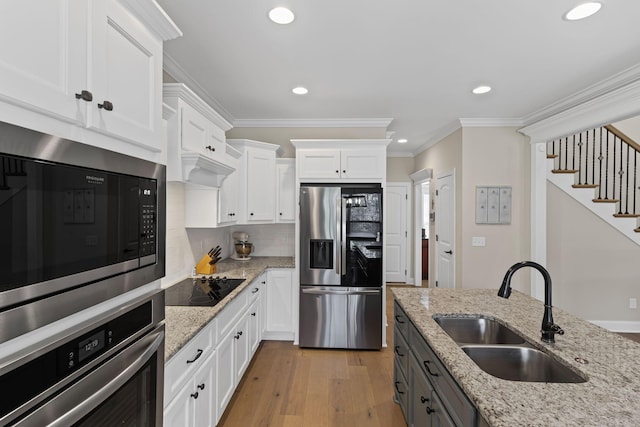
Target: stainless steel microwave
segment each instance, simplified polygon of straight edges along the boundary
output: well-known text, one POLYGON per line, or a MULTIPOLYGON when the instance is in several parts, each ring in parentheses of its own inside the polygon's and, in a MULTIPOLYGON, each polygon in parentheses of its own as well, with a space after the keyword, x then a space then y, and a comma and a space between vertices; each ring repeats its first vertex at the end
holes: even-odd
POLYGON ((108 298, 156 280, 164 275, 166 166, 4 123, 0 123, 0 237, 0 313, 28 303, 84 287, 89 287, 108 298))

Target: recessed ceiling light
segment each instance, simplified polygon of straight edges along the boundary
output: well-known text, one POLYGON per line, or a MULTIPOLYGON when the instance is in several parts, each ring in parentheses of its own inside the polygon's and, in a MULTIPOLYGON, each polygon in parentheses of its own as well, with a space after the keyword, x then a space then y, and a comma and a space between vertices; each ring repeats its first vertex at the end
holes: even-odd
POLYGON ((490 86, 482 85, 477 87, 472 90, 472 93, 477 94, 482 94, 490 92, 492 88, 490 86))
POLYGON ((277 7, 269 11, 269 18, 274 22, 280 24, 288 24, 294 21, 295 17, 292 11, 284 7, 277 7))
POLYGON ((583 19, 588 17, 594 14, 600 10, 603 4, 599 2, 587 2, 579 5, 567 12, 564 16, 565 19, 571 21, 583 19))
POLYGON ((308 89, 304 87, 300 86, 292 89, 292 92, 295 94, 300 95, 304 95, 308 93, 308 89))
POLYGON ((408 139, 404 138, 400 138, 402 139, 398 139, 397 142, 401 144, 407 143, 408 141, 408 139))

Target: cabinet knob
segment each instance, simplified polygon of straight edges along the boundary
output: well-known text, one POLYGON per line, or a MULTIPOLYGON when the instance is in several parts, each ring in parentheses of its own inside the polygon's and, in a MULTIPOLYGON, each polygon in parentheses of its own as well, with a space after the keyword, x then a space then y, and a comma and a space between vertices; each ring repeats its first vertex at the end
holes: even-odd
POLYGON ((199 393, 197 392, 193 393, 190 396, 195 399, 197 399, 199 395, 199 393))
POLYGON ((205 148, 210 151, 214 152, 215 151, 215 147, 213 147, 210 145, 208 146, 205 147, 205 148))
POLYGON ((76 93, 75 95, 76 99, 82 99, 82 100, 87 102, 91 102, 93 98, 92 95, 92 93, 86 90, 82 90, 81 93, 76 93))
POLYGON ((203 383, 199 385, 197 385, 197 387, 198 389, 203 390, 205 389, 205 384, 203 383))
POLYGON ((239 341, 240 336, 239 335, 235 335, 234 338, 234 339, 238 339, 239 341))
POLYGON ((252 315, 251 316, 255 317, 256 315, 256 313, 254 312, 250 314, 252 315))
POLYGON ((435 410, 427 406, 426 409, 427 414, 431 414, 431 413, 435 412, 435 410))
POLYGON ((339 174, 339 170, 334 171, 337 173, 335 174, 339 174))
POLYGON ((424 397, 425 396, 421 396, 420 399, 423 404, 429 401, 429 399, 424 397))
POLYGON ((250 216, 253 216, 254 215, 253 211, 251 214, 250 212, 250 216))
POLYGON ((343 170, 342 173, 346 173, 346 170, 343 170))
POLYGON ((284 213, 280 212, 279 215, 282 216, 283 214, 284 213))
POLYGON ((109 101, 104 100, 102 104, 97 104, 98 108, 103 109, 107 111, 112 111, 113 109, 113 104, 109 101))

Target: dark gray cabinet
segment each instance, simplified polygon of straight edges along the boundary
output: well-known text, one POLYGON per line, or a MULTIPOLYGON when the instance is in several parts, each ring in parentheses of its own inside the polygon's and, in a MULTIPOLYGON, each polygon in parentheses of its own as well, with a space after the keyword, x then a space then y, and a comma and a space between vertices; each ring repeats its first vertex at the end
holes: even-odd
POLYGON ((461 427, 476 426, 478 422, 477 410, 469 400, 435 354, 429 345, 411 322, 400 306, 394 301, 395 328, 394 333, 394 349, 395 353, 394 380, 396 384, 396 400, 401 406, 408 425, 418 427, 461 427))

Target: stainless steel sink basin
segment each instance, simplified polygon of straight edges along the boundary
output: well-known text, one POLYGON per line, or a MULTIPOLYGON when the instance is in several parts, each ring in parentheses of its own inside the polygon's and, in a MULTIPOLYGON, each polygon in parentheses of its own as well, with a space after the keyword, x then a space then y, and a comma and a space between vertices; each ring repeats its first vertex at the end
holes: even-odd
POLYGON ((552 358, 543 352, 532 348, 517 346, 505 346, 462 346, 463 351, 484 371, 496 377, 507 380, 516 381, 561 383, 583 383, 587 380, 562 363, 552 358))
POLYGON ((525 340, 506 326, 501 324, 493 319, 480 316, 471 317, 455 316, 434 316, 434 319, 453 340, 462 345, 465 344, 524 344, 525 340))

